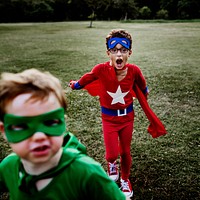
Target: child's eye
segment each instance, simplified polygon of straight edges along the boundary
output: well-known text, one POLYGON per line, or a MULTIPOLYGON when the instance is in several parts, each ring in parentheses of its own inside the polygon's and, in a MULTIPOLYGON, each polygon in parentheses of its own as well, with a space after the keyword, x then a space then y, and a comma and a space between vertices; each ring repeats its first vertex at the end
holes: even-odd
POLYGON ((113 49, 113 51, 112 49, 113 53, 117 53, 118 51, 118 49, 113 49))
POLYGON ((10 125, 9 128, 10 130, 17 131, 26 130, 27 129, 27 125, 25 124, 20 124, 18 125, 10 125))
POLYGON ((128 50, 126 48, 122 48, 121 51, 121 53, 127 53, 128 50))
POLYGON ((49 126, 55 126, 59 124, 60 124, 60 120, 58 119, 51 119, 53 120, 48 120, 44 121, 44 125, 49 126))

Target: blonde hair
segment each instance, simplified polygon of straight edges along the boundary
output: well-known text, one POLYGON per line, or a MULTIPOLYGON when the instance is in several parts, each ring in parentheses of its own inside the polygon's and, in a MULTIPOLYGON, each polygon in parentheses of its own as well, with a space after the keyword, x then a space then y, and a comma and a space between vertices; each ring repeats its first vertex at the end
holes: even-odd
POLYGON ((108 40, 111 38, 117 37, 120 38, 126 38, 130 40, 130 50, 132 47, 132 37, 126 30, 122 29, 115 29, 113 30, 107 35, 106 40, 106 46, 108 50, 108 40))
POLYGON ((3 120, 3 117, 6 111, 5 110, 6 105, 16 97, 21 94, 27 93, 31 93, 32 94, 30 98, 30 99, 37 100, 44 100, 49 97, 51 93, 55 94, 58 99, 58 100, 63 108, 66 109, 66 102, 64 90, 62 88, 60 81, 54 76, 48 72, 42 72, 38 70, 33 68, 33 69, 24 70, 23 72, 14 74, 15 73, 2 73, 0 81, 0 119, 3 120))

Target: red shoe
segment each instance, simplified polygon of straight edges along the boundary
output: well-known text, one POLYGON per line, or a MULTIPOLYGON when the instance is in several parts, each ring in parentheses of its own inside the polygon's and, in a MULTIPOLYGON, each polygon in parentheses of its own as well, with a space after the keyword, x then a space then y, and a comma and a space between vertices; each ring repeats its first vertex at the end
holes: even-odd
POLYGON ((108 163, 108 172, 107 172, 109 177, 114 181, 117 181, 119 177, 118 167, 117 166, 116 161, 113 163, 108 163))
POLYGON ((130 183, 129 179, 125 180, 121 179, 120 181, 121 183, 121 187, 120 188, 124 194, 128 197, 132 197, 133 196, 133 192, 131 183, 130 183))

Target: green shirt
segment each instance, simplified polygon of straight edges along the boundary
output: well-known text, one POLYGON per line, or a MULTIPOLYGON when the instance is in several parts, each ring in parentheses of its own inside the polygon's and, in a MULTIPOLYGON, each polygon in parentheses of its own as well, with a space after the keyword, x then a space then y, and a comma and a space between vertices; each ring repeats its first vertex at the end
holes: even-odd
POLYGON ((34 176, 27 175, 34 178, 29 183, 22 185, 23 180, 19 178, 19 171, 22 171, 22 165, 20 159, 17 155, 13 153, 8 156, 1 162, 0 167, 0 192, 8 191, 10 196, 10 200, 28 200, 32 199, 43 200, 107 200, 125 200, 125 197, 118 187, 116 183, 111 180, 107 175, 103 169, 100 164, 78 150, 74 148, 68 147, 63 147, 63 153, 58 166, 38 176, 34 176), (34 179, 37 180, 48 178, 50 178, 53 177, 52 181, 44 188, 38 192, 35 188, 34 179), (20 184, 22 189, 18 189, 20 184))

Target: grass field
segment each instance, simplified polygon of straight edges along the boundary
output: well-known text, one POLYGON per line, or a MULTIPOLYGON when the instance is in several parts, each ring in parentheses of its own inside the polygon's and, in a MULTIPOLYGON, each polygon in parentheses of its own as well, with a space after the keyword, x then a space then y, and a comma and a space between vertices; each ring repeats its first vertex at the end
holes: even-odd
MULTIPOLYGON (((120 28, 127 29, 133 36, 133 54, 129 61, 138 65, 142 70, 150 89, 149 104, 165 125, 168 131, 166 136, 154 139, 147 133, 148 122, 137 101, 135 101, 135 128, 132 140, 132 156, 133 160, 130 180, 133 184, 135 200, 195 200, 200 199, 200 80, 200 22, 188 23, 132 23, 110 22, 93 22, 94 28, 88 28, 89 22, 66 22, 61 23, 0 24, 0 72, 18 72, 31 67, 49 71, 61 80, 66 92, 68 102, 67 117, 68 130, 74 133, 87 147, 89 155, 101 163, 106 170, 106 163, 104 157, 104 148, 101 127, 100 109, 98 99, 90 96, 84 91, 72 91, 66 86, 70 79, 77 79, 84 73, 90 70, 95 64, 107 61, 105 38, 111 29, 120 28)), ((9 147, 1 138, 0 153, 0 160, 10 152, 9 147)))

